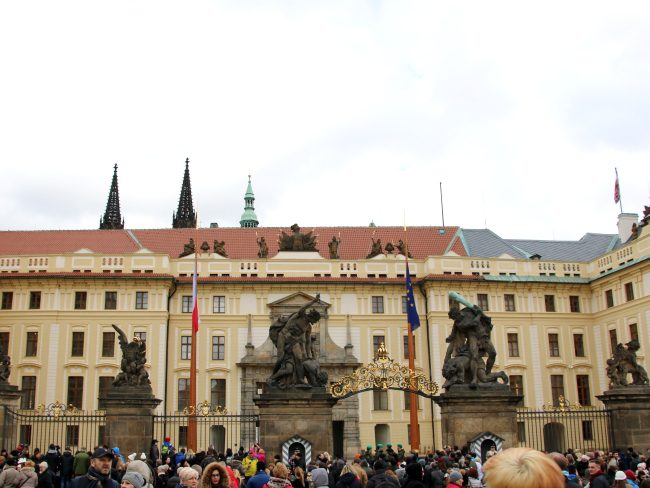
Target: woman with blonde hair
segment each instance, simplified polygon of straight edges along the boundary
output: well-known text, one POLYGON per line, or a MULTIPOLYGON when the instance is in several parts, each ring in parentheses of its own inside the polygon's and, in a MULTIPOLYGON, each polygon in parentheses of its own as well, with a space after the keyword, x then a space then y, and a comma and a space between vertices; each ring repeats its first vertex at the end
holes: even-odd
POLYGON ((345 464, 342 469, 338 480, 335 486, 337 488, 361 488, 360 480, 356 473, 356 472, 350 464, 345 464))
POLYGON ((208 464, 203 471, 199 485, 199 488, 230 488, 230 478, 225 466, 224 466, 217 462, 213 462, 208 464))
POLYGON ((543 453, 529 448, 511 448, 503 451, 489 459, 483 467, 484 475, 483 482, 491 488, 556 488, 565 486, 565 479, 559 467, 550 457, 543 453))
POLYGON ((293 470, 293 478, 291 483, 294 488, 306 488, 306 483, 304 470, 300 466, 296 466, 293 470))
POLYGON ((24 488, 36 488, 38 484, 38 476, 35 470, 35 462, 29 459, 24 462, 24 463, 17 478, 17 486, 24 488))
POLYGON ((358 464, 355 463, 351 465, 351 466, 354 471, 359 479, 362 488, 366 488, 366 486, 368 483, 368 475, 366 471, 358 464))

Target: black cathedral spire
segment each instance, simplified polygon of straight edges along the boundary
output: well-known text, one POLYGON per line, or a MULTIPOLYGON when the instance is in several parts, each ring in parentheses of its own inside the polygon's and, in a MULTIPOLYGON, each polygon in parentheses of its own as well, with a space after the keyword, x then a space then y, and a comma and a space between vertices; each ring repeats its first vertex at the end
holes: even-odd
POLYGON ((103 218, 100 218, 100 229, 124 229, 124 220, 121 216, 120 207, 118 188, 117 171, 117 164, 115 164, 113 177, 106 208, 103 218))
POLYGON ((189 170, 189 158, 187 158, 183 181, 179 201, 178 208, 175 214, 173 214, 173 228, 196 228, 197 218, 193 206, 189 170))

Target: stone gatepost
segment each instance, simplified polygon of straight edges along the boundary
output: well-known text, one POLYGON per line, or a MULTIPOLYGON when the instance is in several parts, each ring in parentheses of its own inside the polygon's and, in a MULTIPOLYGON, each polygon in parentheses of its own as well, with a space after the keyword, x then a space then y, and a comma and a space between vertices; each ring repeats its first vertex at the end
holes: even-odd
POLYGON ((337 402, 323 387, 309 389, 291 388, 284 390, 276 388, 268 388, 267 392, 255 397, 254 401, 259 410, 259 420, 260 442, 267 454, 267 459, 272 459, 275 454, 283 455, 282 446, 289 440, 293 438, 301 438, 310 443, 312 452, 318 453, 326 451, 331 453, 333 449, 332 418, 332 409, 337 402))
POLYGON ((14 448, 17 437, 16 428, 13 419, 7 417, 6 413, 7 409, 16 410, 19 408, 21 396, 21 393, 17 386, 2 382, 0 382, 0 429, 0 445, 10 450, 14 448))
POLYGON ((613 388, 606 391, 601 395, 597 396, 610 412, 610 420, 612 444, 613 449, 625 449, 632 447, 638 452, 643 452, 650 444, 650 386, 644 385, 629 385, 613 388))
POLYGON ((442 442, 443 446, 464 446, 471 442, 483 433, 489 433, 503 439, 502 448, 516 447, 518 442, 517 413, 517 407, 522 403, 523 397, 512 393, 508 385, 496 384, 489 385, 482 384, 476 389, 472 389, 466 384, 453 385, 448 391, 434 398, 441 410, 442 442))
POLYGON ((154 409, 160 404, 162 400, 155 398, 150 387, 140 386, 121 386, 112 388, 102 400, 106 413, 106 438, 109 446, 118 446, 122 452, 127 453, 135 452, 148 454, 153 436, 153 419, 154 409))

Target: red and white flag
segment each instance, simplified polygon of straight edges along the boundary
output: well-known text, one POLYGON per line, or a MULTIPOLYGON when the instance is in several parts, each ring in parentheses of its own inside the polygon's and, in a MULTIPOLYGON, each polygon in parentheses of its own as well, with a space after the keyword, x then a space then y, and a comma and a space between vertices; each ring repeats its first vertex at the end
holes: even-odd
POLYGON ((614 199, 615 203, 618 203, 620 200, 620 192, 619 181, 617 171, 616 172, 616 177, 614 191, 614 199))
POLYGON ((197 265, 195 259, 195 267, 193 277, 193 299, 192 318, 192 322, 193 332, 198 332, 199 328, 199 315, 198 304, 197 281, 197 265))

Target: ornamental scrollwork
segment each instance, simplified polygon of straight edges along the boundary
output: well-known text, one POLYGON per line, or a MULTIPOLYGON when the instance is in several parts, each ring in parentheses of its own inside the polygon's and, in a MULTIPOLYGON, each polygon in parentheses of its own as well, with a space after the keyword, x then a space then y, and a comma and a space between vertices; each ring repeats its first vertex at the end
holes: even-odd
POLYGON ((558 396, 558 401, 557 405, 549 404, 545 404, 542 409, 547 412, 562 413, 579 410, 583 407, 578 403, 572 404, 562 395, 558 396))
POLYGON ((393 389, 410 391, 427 396, 434 396, 438 391, 439 387, 437 383, 432 381, 423 374, 412 370, 406 365, 394 362, 389 356, 384 344, 382 342, 375 355, 374 361, 357 369, 351 374, 343 377, 328 388, 331 395, 336 398, 342 398, 368 390, 384 390, 393 389))
POLYGON ((182 414, 195 416, 200 415, 206 417, 212 415, 228 415, 228 409, 219 405, 213 407, 206 399, 203 402, 195 406, 193 405, 186 406, 182 411, 182 414))

